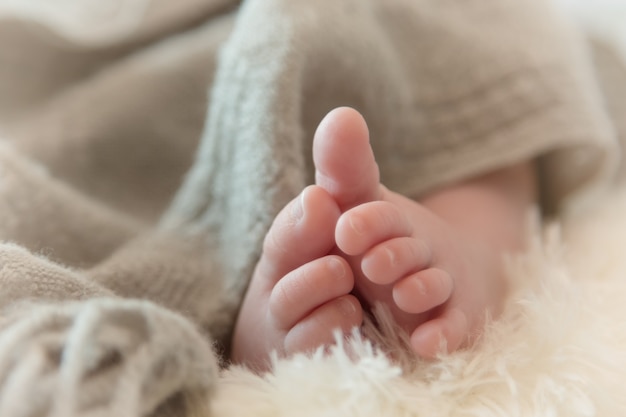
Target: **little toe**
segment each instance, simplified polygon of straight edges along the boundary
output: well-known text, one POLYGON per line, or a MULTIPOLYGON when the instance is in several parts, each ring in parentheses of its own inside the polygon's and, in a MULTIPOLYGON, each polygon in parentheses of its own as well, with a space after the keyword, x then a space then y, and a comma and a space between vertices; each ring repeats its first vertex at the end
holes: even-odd
POLYGON ((363 320, 363 312, 361 306, 356 298, 352 295, 346 295, 332 300, 316 309, 294 326, 286 335, 284 344, 285 352, 290 353, 300 352, 314 349, 320 346, 333 344, 334 340, 334 333, 337 329, 346 335, 353 328, 361 325, 363 320))
POLYGON ((271 286, 281 277, 300 266, 310 261, 327 255, 334 246, 334 232, 337 220, 340 214, 339 208, 333 198, 323 189, 317 186, 308 186, 298 197, 293 200, 278 214, 266 236, 263 245, 263 252, 257 268, 263 275, 271 278, 271 286))
POLYGON ((407 216, 394 204, 384 201, 376 201, 358 206, 342 214, 337 223, 335 238, 338 248, 348 255, 360 255, 381 242, 394 238, 410 236, 413 232, 413 227, 407 216))
POLYGON ((269 310, 278 327, 282 329, 289 329, 312 311, 331 300, 347 294, 353 289, 354 281, 351 269, 345 259, 335 255, 330 255, 310 262, 292 271, 283 277, 272 290, 269 301, 269 310))
POLYGON ((372 282, 381 285, 386 285, 397 281, 397 280, 410 274, 425 269, 431 264, 432 258, 432 254, 428 245, 422 240, 411 237, 401 237, 388 240, 376 246, 367 252, 363 258, 361 264, 361 269, 364 275, 372 282))
POLYGON ((394 302, 401 310, 407 313, 414 314, 422 313, 432 309, 446 302, 451 296, 454 286, 452 278, 446 271, 436 268, 430 268, 409 276, 397 282, 394 286, 392 292, 394 302))
POLYGON ((452 352, 460 348, 469 336, 469 326, 466 314, 459 309, 455 308, 451 308, 446 310, 438 317, 426 322, 415 329, 410 338, 410 342, 413 349, 416 353, 422 357, 432 359, 436 358, 438 354, 452 352))
POLYGON ((362 116, 354 109, 343 107, 331 111, 321 122, 314 136, 313 149, 313 158, 316 170, 316 183, 328 191, 338 203, 342 211, 363 203, 380 199, 381 194, 379 170, 374 157, 369 141, 369 133, 367 125, 362 116))

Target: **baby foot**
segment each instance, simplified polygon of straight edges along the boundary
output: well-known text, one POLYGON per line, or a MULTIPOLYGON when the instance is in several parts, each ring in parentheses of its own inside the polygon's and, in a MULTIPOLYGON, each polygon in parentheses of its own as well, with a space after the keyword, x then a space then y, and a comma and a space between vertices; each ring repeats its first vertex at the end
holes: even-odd
POLYGON ((264 240, 263 253, 257 265, 236 324, 231 355, 233 361, 246 364, 259 370, 269 367, 269 354, 274 351, 281 355, 313 349, 319 346, 330 344, 334 341, 333 332, 337 329, 347 332, 362 323, 362 309, 357 299, 350 294, 354 286, 353 274, 349 265, 342 257, 330 254, 334 246, 334 231, 340 212, 336 203, 324 189, 318 186, 309 186, 280 212, 264 240))
POLYGON ((384 303, 390 310, 397 323, 410 334, 412 347, 420 356, 433 357, 443 348, 450 351, 459 348, 481 324, 486 311, 496 304, 497 292, 491 290, 495 260, 491 254, 466 241, 444 221, 415 201, 388 190, 379 183, 379 172, 369 142, 368 129, 362 117, 354 110, 345 108, 333 110, 321 123, 314 140, 314 161, 316 168, 316 182, 334 198, 342 213, 338 221, 335 234, 336 244, 352 267, 355 281, 355 292, 367 309, 379 302, 384 303), (469 278, 479 277, 476 282, 470 283, 469 278))

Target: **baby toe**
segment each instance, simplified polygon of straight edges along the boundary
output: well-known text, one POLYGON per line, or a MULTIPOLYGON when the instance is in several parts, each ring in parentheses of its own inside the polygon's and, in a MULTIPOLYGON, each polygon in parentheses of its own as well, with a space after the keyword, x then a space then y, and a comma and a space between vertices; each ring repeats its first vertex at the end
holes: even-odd
POLYGON ((382 285, 390 284, 409 274, 425 269, 430 265, 432 258, 430 248, 424 241, 410 237, 402 237, 391 239, 376 246, 367 252, 361 263, 361 269, 363 273, 371 282, 382 285))
POLYGON ((284 345, 286 353, 291 353, 307 351, 323 346, 333 344, 335 340, 334 334, 337 330, 347 335, 353 328, 361 325, 363 320, 363 311, 359 302, 353 295, 345 295, 334 299, 316 309, 294 326, 286 335, 284 345))
POLYGON ((337 223, 335 238, 338 248, 348 255, 360 255, 374 246, 384 241, 394 238, 411 236, 413 228, 407 216, 394 204, 384 201, 374 201, 356 207, 342 214, 337 223))
POLYGON ((331 300, 347 294, 353 289, 354 283, 352 272, 346 260, 338 256, 331 255, 312 261, 290 272, 279 281, 271 292, 269 302, 269 310, 278 327, 284 329, 289 329, 312 311, 331 300))
POLYGON ((354 109, 344 107, 331 111, 320 124, 314 136, 313 145, 313 159, 315 167, 316 184, 327 190, 339 205, 342 211, 366 202, 379 199, 381 192, 379 181, 379 171, 374 154, 369 142, 369 131, 366 123, 362 116, 354 109))
POLYGON ((410 342, 413 350, 422 357, 432 359, 443 353, 452 352, 460 348, 469 336, 469 327, 467 315, 458 308, 451 308, 446 310, 438 317, 426 322, 413 331, 410 337, 410 342))
POLYGON ((317 186, 309 186, 302 192, 300 196, 293 200, 278 214, 266 236, 263 245, 263 253, 257 268, 265 276, 270 278, 271 285, 282 276, 306 263, 323 256, 330 252, 334 245, 334 236, 335 226, 340 214, 338 206, 325 190, 317 186))
POLYGON ((392 292, 393 299, 397 306, 403 311, 407 313, 414 314, 422 313, 432 309, 446 302, 451 296, 454 286, 452 278, 446 271, 436 268, 430 268, 409 276, 397 282, 394 286, 392 292))

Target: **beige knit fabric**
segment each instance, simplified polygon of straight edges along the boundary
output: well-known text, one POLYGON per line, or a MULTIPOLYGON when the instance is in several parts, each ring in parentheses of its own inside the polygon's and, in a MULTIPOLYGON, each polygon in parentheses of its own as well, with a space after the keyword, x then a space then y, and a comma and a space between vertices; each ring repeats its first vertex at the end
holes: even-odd
POLYGON ((337 105, 353 105, 366 116, 384 181, 392 189, 412 195, 522 159, 537 158, 547 205, 553 206, 587 184, 608 177, 617 165, 618 149, 587 56, 574 31, 542 0, 253 0, 242 2, 223 0, 63 0, 0 0, 0 221, 0 303, 0 416, 191 416, 208 406, 219 363, 211 343, 225 348, 242 295, 259 254, 260 244, 276 212, 312 180, 310 151, 313 129, 325 113, 337 105))

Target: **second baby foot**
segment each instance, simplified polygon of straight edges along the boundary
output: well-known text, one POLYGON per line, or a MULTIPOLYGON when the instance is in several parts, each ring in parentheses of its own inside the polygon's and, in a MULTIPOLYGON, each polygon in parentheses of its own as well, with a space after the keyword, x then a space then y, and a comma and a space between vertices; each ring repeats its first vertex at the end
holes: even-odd
POLYGON ((328 191, 337 203, 342 213, 335 231, 335 240, 338 248, 351 265, 355 278, 355 293, 370 309, 376 302, 384 303, 400 326, 410 334, 412 347, 420 356, 433 357, 443 349, 450 351, 459 348, 481 326, 483 317, 498 301, 496 292, 489 289, 495 279, 496 259, 463 237, 444 221, 416 201, 388 190, 380 184, 379 172, 369 141, 369 133, 364 120, 356 111, 346 108, 333 110, 323 121, 315 135, 313 156, 316 169, 316 183, 328 191))
POLYGON ((279 213, 265 238, 262 255, 256 267, 235 327, 231 357, 234 362, 243 363, 258 370, 268 369, 270 354, 274 351, 281 355, 310 350, 333 342, 335 330, 346 332, 362 324, 362 310, 359 302, 351 293, 354 286, 352 270, 346 260, 330 253, 334 246, 334 231, 340 212, 335 202, 325 190, 317 186, 309 186, 279 213))

